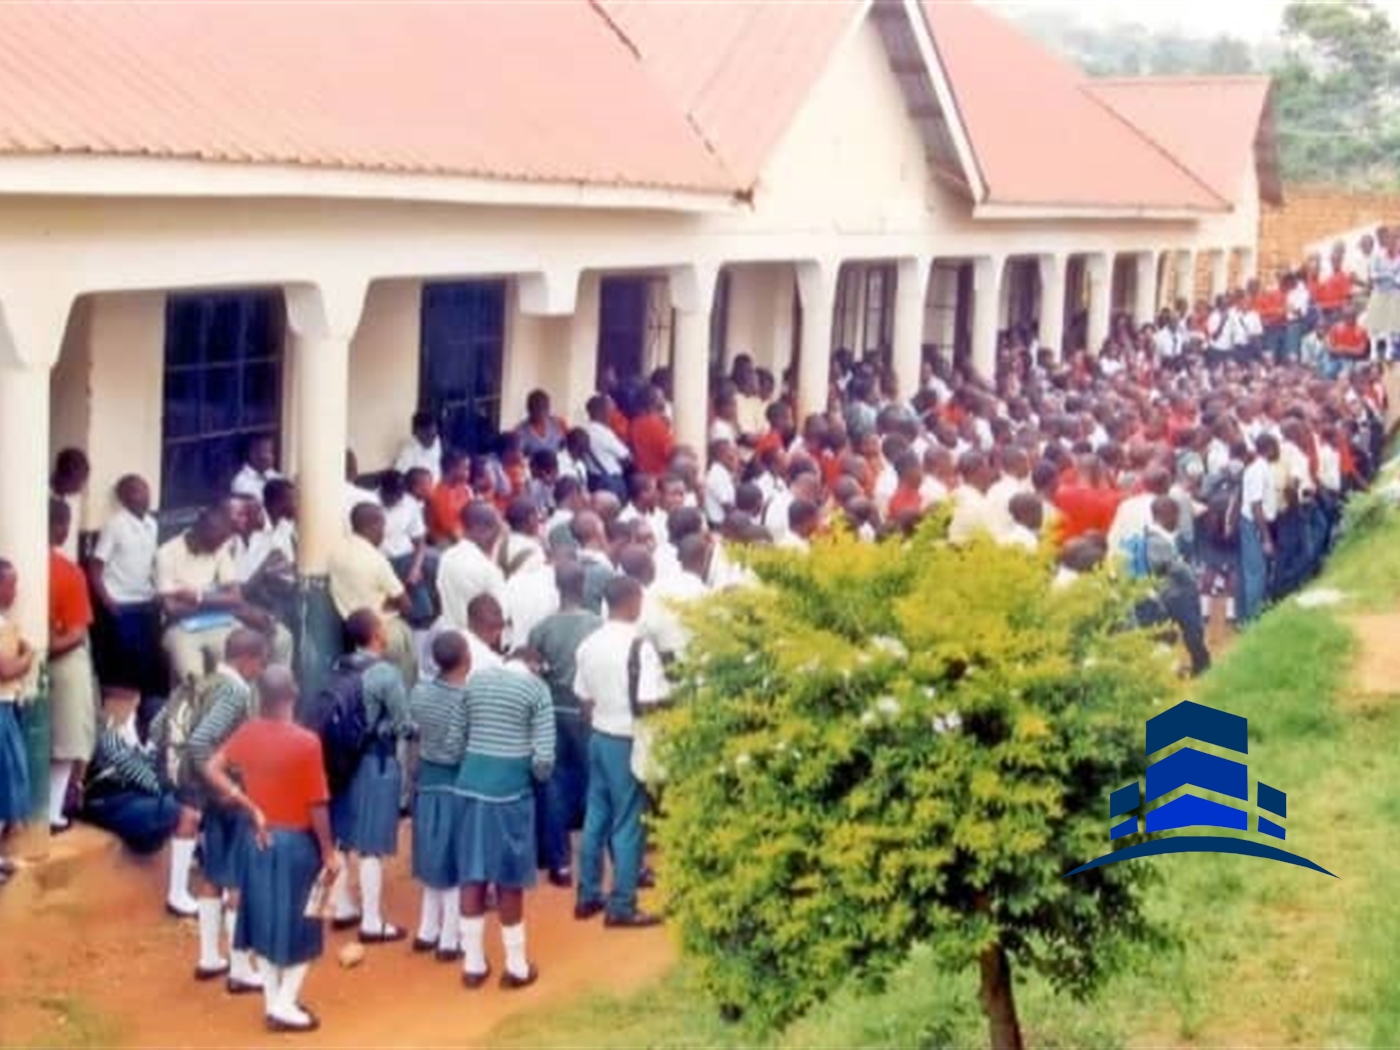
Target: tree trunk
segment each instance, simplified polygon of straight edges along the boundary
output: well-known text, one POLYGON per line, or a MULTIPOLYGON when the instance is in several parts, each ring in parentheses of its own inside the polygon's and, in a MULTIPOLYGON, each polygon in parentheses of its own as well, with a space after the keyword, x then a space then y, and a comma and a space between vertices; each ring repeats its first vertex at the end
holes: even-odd
POLYGON ((1025 1050, 1015 1005, 1009 960, 1000 944, 993 944, 983 951, 980 960, 982 1006, 989 1022, 991 1050, 1025 1050))

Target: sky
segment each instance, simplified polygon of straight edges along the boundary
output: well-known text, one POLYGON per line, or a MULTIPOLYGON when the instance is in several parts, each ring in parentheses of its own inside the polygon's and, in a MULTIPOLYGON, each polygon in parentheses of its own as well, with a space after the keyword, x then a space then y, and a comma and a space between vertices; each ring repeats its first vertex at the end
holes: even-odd
MULTIPOLYGON (((1122 22, 1141 24, 1155 30, 1176 30, 1188 35, 1213 36, 1222 33, 1255 42, 1275 36, 1279 31, 1285 0, 982 0, 990 6, 1010 6, 1042 8, 1063 11, 1088 24, 1122 22)), ((1375 0, 1378 6, 1387 11, 1393 23, 1400 25, 1400 0, 1375 0)))

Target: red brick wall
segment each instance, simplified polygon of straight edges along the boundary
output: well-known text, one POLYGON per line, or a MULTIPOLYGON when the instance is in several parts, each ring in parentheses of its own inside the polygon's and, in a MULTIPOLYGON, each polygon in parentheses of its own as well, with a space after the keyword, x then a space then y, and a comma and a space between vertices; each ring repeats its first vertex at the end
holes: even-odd
POLYGON ((1283 267, 1301 263, 1308 244, 1368 223, 1400 224, 1400 192, 1360 192, 1328 187, 1285 186, 1283 207, 1262 206, 1258 250, 1259 273, 1267 275, 1283 267))

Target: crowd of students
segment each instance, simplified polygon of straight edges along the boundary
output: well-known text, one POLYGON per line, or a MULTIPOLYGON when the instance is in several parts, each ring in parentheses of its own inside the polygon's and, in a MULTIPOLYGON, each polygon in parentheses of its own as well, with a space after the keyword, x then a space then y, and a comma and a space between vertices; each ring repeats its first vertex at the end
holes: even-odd
MULTIPOLYGON (((323 951, 323 918, 370 946, 410 939, 383 911, 384 860, 397 853, 401 813, 412 814, 411 861, 422 904, 410 947, 459 966, 468 989, 487 982, 486 913, 494 907, 500 924, 501 988, 524 988, 539 977, 526 949, 523 896, 539 876, 575 892, 575 918, 624 930, 661 921, 643 909, 649 737, 643 715, 669 698, 668 670, 689 644, 680 606, 752 580, 732 551, 746 544, 806 550, 817 535, 844 526, 866 541, 905 535, 937 508, 949 508, 949 543, 994 542, 1046 553, 1060 586, 1104 563, 1153 581, 1138 617, 1182 642, 1193 674, 1209 665, 1203 618, 1217 596, 1241 625, 1312 576, 1329 546, 1343 499, 1377 469, 1386 408, 1381 364, 1349 351, 1353 308, 1333 291, 1311 293, 1327 335, 1321 360, 1308 360, 1294 327, 1312 322, 1290 274, 1275 293, 1234 292, 1208 311, 1166 311, 1150 325, 1119 317, 1102 352, 1057 359, 1023 330, 1004 336, 995 379, 984 383, 930 353, 913 396, 894 399, 885 361, 835 353, 828 406, 797 423, 788 391, 745 353, 713 379, 707 449, 678 447, 671 431, 668 374, 613 385, 591 397, 577 426, 559 417, 541 390, 528 396, 525 419, 486 456, 445 448, 432 414, 418 413, 393 468, 365 487, 347 456, 344 539, 329 559, 328 596, 343 624, 344 652, 312 695, 300 697, 291 666, 296 601, 296 487, 278 473, 273 443, 255 440, 227 498, 161 545, 145 481, 123 477, 114 489, 117 507, 80 570, 72 546, 72 504, 87 484, 83 454, 64 451, 53 474, 50 653, 53 729, 49 823, 59 832, 76 813, 148 852, 170 841, 167 910, 198 922, 197 980, 222 979, 231 993, 261 993, 269 1028, 303 1032, 319 1023, 299 999, 308 964, 323 951), (99 724, 96 680, 112 714, 99 724), (1263 324, 1236 323, 1244 303, 1263 324)), ((27 816, 29 775, 14 709, 33 671, 33 648, 0 618, 0 822, 27 816)), ((0 561, 0 617, 22 582, 0 561)))

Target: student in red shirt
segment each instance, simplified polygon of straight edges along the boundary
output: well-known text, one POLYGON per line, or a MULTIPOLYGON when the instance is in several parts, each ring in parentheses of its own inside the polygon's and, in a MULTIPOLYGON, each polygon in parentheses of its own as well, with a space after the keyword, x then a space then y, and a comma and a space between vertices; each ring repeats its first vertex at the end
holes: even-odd
POLYGON ((916 452, 906 451, 894 462, 898 478, 898 484, 889 501, 887 512, 887 520, 897 528, 906 528, 918 520, 924 509, 922 491, 924 473, 921 459, 916 452))
POLYGON ((469 483, 470 463, 469 458, 452 448, 444 452, 442 460, 442 476, 429 498, 425 511, 426 523, 430 541, 437 546, 449 546, 463 536, 461 512, 473 497, 469 483))
POLYGON ((1342 313, 1342 319, 1331 326, 1327 333, 1326 344, 1330 360, 1329 376, 1335 377, 1355 364, 1366 360, 1369 355, 1369 334, 1358 322, 1356 309, 1348 308, 1342 313))
POLYGON ((1286 295, 1282 287, 1283 275, 1279 275, 1278 283, 1272 288, 1260 290, 1252 299, 1251 307, 1258 316, 1263 330, 1262 345, 1265 352, 1272 360, 1277 361, 1282 350, 1287 317, 1287 308, 1286 295))
POLYGON ((1123 493, 1107 485, 1101 460, 1093 455, 1084 458, 1079 468, 1079 483, 1074 485, 1061 484, 1054 497, 1056 507, 1061 515, 1058 537, 1061 544, 1090 532, 1097 532, 1107 537, 1119 504, 1124 497, 1123 493))
POLYGON ((630 435, 634 463, 639 471, 658 476, 667 472, 675 445, 671 428, 661 411, 663 400, 662 394, 654 388, 649 388, 646 394, 646 411, 632 420, 630 435))
POLYGON ((255 952, 262 975, 267 1028, 276 1032, 306 1032, 319 1028, 319 1020, 298 1001, 311 962, 323 953, 322 921, 305 915, 317 879, 327 888, 340 868, 340 859, 333 849, 328 809, 329 793, 320 738, 293 722, 298 690, 291 670, 276 665, 267 669, 259 680, 260 716, 243 723, 202 769, 215 793, 250 816, 256 839, 242 871, 237 933, 238 947, 255 952))
POLYGON ((1351 275, 1345 269, 1338 269, 1325 279, 1318 282, 1312 290, 1314 303, 1327 321, 1334 322, 1342 319, 1342 314, 1351 304, 1353 288, 1351 275))
POLYGON ((63 499, 50 499, 49 517, 51 549, 50 553, 49 668, 51 677, 52 721, 49 796, 49 823, 52 834, 68 830, 70 823, 64 815, 70 784, 82 785, 86 764, 96 748, 96 698, 93 685, 94 675, 88 640, 93 614, 86 579, 81 569, 62 552, 71 527, 71 508, 63 499))

